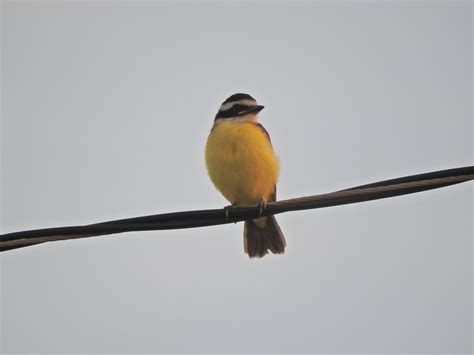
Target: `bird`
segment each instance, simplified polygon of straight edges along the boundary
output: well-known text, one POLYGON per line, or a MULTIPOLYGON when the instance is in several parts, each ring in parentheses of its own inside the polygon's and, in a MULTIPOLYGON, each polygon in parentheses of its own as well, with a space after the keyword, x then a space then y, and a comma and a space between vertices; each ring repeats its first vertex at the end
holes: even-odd
MULTIPOLYGON (((221 105, 216 115, 206 143, 205 152, 205 161, 209 177, 216 188, 231 204, 229 208, 259 206, 261 212, 266 203, 276 201, 276 186, 279 175, 280 163, 273 149, 269 133, 258 121, 257 114, 265 108, 247 93, 236 93, 227 98, 221 105)), ((274 254, 283 254, 286 246, 285 238, 274 216, 272 215, 244 221, 244 251, 251 258, 262 258, 270 251, 274 254)))

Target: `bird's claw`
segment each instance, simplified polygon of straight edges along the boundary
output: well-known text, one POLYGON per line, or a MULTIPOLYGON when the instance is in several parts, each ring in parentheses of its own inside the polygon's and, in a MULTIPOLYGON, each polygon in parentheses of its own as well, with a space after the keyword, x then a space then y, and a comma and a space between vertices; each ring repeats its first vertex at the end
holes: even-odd
POLYGON ((265 203, 267 202, 263 200, 258 204, 259 210, 259 216, 262 216, 263 213, 266 208, 267 203, 265 203))
POLYGON ((236 204, 230 204, 232 205, 225 206, 224 209, 225 215, 227 220, 228 218, 229 220, 229 217, 230 211, 234 211, 236 206, 234 205, 236 204))

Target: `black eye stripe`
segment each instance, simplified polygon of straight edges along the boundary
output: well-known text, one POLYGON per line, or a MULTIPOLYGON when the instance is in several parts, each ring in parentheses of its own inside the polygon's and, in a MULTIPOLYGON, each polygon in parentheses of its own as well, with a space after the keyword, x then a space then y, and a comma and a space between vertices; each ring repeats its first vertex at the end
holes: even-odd
POLYGON ((245 105, 241 104, 237 104, 222 112, 225 113, 229 112, 233 113, 236 113, 241 111, 250 109, 252 106, 245 105))

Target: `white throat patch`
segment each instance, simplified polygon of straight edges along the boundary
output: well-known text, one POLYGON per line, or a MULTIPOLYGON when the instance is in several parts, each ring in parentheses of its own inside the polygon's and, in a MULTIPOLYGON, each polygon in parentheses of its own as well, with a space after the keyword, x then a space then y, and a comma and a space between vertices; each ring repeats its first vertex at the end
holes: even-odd
POLYGON ((226 118, 220 118, 214 121, 214 124, 217 124, 221 122, 234 122, 236 123, 241 122, 245 122, 258 123, 257 115, 253 113, 252 113, 245 115, 226 118))

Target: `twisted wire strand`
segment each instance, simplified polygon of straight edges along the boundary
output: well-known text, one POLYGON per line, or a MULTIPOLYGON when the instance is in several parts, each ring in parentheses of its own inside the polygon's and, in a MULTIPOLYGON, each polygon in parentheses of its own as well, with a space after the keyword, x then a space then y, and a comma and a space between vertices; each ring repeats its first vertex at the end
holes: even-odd
POLYGON ((254 218, 292 211, 321 208, 367 201, 409 194, 452 185, 468 181, 474 179, 474 166, 415 175, 383 181, 334 192, 284 200, 268 203, 262 212, 256 207, 237 208, 228 210, 220 209, 189 211, 162 214, 124 219, 81 226, 51 228, 17 232, 0 235, 0 251, 5 251, 52 241, 75 239, 92 237, 136 231, 163 230, 172 229, 193 228, 238 222, 254 218))

